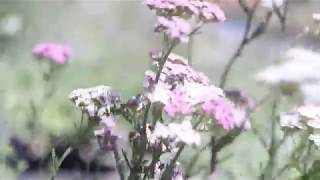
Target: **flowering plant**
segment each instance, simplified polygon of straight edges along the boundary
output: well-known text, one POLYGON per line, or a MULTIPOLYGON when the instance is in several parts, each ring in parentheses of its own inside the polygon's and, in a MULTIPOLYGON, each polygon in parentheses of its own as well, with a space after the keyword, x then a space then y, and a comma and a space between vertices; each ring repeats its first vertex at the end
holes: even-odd
MULTIPOLYGON (((265 33, 272 17, 277 16, 283 33, 286 29, 288 1, 280 0, 238 0, 238 3, 246 18, 244 33, 238 47, 226 63, 217 85, 205 74, 192 65, 192 50, 193 40, 201 31, 203 26, 212 23, 221 23, 227 20, 225 13, 218 4, 203 0, 145 0, 144 5, 156 15, 154 31, 163 40, 160 48, 154 48, 149 51, 150 66, 144 71, 144 80, 140 83, 141 91, 127 99, 114 87, 106 85, 74 89, 69 95, 69 100, 81 113, 81 118, 78 138, 87 140, 93 137, 100 152, 113 154, 117 171, 120 179, 135 180, 139 179, 178 180, 193 178, 195 165, 200 155, 208 149, 211 156, 204 174, 205 178, 214 179, 220 176, 218 167, 224 159, 220 152, 229 145, 234 146, 235 139, 242 134, 244 138, 247 134, 256 135, 267 156, 260 164, 258 175, 254 174, 252 178, 271 180, 285 178, 284 174, 294 170, 297 171, 294 177, 305 179, 317 178, 318 162, 315 158, 320 145, 319 124, 320 112, 318 93, 319 84, 319 52, 299 47, 292 47, 275 63, 257 74, 256 81, 266 86, 269 93, 259 101, 255 101, 241 90, 226 88, 230 72, 235 63, 245 51, 248 45, 265 33), (266 112, 272 110, 266 122, 268 128, 258 128, 255 110, 266 112), (184 57, 178 54, 177 46, 188 49, 188 55, 184 57), (188 159, 180 158, 189 150, 196 152, 188 159), (286 157, 278 160, 284 148, 288 148, 286 157), (84 118, 89 127, 83 131, 84 118), (81 133, 90 134, 84 139, 81 133), (122 124, 128 125, 126 130, 122 124), (290 105, 286 104, 290 99, 290 105)), ((47 65, 48 69, 43 74, 43 79, 46 84, 43 94, 44 101, 39 107, 31 100, 31 106, 34 113, 30 119, 29 126, 32 132, 37 132, 37 120, 46 102, 56 91, 54 76, 69 63, 72 52, 66 45, 51 42, 37 44, 32 51, 38 63, 47 65)), ((81 150, 77 141, 62 154, 52 148, 50 172, 53 180, 64 162, 75 149, 86 162, 87 170, 90 171, 90 159, 93 153, 81 150)), ((314 24, 306 29, 302 36, 307 34, 313 37, 319 37, 319 14, 313 14, 314 24)))
POLYGON ((163 34, 164 40, 163 49, 150 51, 151 68, 145 72, 144 91, 126 101, 110 86, 97 86, 92 88, 78 89, 71 92, 69 98, 88 118, 90 122, 98 125, 94 133, 102 150, 113 151, 117 164, 118 171, 121 179, 125 179, 126 175, 124 169, 129 169, 128 179, 184 179, 187 175, 182 171, 178 158, 186 146, 199 147, 202 143, 201 132, 210 132, 214 129, 221 129, 226 133, 234 129, 250 129, 250 123, 247 117, 248 107, 246 103, 242 104, 230 100, 222 89, 212 84, 204 73, 198 71, 192 67, 187 59, 173 53, 174 48, 180 43, 188 43, 192 37, 197 34, 202 26, 211 22, 221 22, 226 19, 222 10, 215 4, 200 0, 148 0, 144 2, 157 16, 157 22, 154 28, 155 32, 163 34), (129 133, 129 142, 131 149, 131 157, 125 149, 119 150, 119 142, 122 138, 118 132, 117 123, 122 119, 128 121, 132 128, 129 133), (120 153, 126 161, 126 167, 120 162, 120 153))

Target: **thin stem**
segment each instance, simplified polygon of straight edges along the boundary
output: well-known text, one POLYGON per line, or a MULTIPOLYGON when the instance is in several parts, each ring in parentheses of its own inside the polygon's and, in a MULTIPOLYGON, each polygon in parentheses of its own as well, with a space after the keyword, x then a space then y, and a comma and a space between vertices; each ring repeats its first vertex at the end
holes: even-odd
MULTIPOLYGON (((132 164, 132 169, 130 172, 129 180, 130 179, 135 179, 138 175, 142 169, 140 168, 141 166, 141 164, 145 155, 145 151, 147 150, 147 140, 146 133, 148 117, 151 106, 151 102, 149 102, 146 106, 144 113, 142 125, 142 133, 141 131, 142 139, 142 144, 138 144, 138 145, 143 147, 144 148, 137 153, 139 153, 137 159, 132 164)), ((170 43, 169 42, 167 50, 164 52, 159 64, 159 68, 157 72, 154 85, 156 85, 158 82, 163 69, 166 62, 170 54, 174 48, 177 44, 177 43, 178 42, 174 41, 170 43)), ((137 152, 133 151, 132 153, 133 157, 136 157, 135 154, 137 152)))
POLYGON ((269 145, 268 151, 269 159, 267 163, 267 165, 263 172, 260 176, 260 179, 272 179, 273 176, 274 178, 274 168, 275 168, 277 152, 280 146, 285 139, 284 137, 277 145, 276 134, 276 126, 277 116, 276 118, 277 109, 279 102, 279 97, 280 96, 276 95, 272 103, 270 118, 271 118, 271 126, 270 137, 271 141, 269 145))
MULTIPOLYGON (((171 178, 172 176, 172 174, 174 170, 174 168, 179 157, 184 149, 186 144, 184 142, 180 147, 172 160, 171 160, 169 165, 167 166, 166 167, 160 180, 167 180, 171 178)), ((194 124, 193 129, 197 129, 197 128, 202 121, 203 117, 204 116, 199 116, 198 121, 194 124)))
MULTIPOLYGON (((265 21, 259 24, 253 32, 254 33, 250 34, 252 27, 253 20, 256 10, 257 7, 260 2, 260 0, 256 0, 253 5, 254 6, 250 8, 246 2, 242 0, 238 0, 238 2, 240 6, 245 13, 247 17, 246 20, 245 30, 241 41, 240 44, 237 49, 231 57, 227 63, 221 75, 219 87, 223 89, 226 85, 227 79, 232 67, 236 61, 241 55, 246 46, 253 40, 257 38, 262 34, 264 33, 267 26, 272 15, 271 11, 266 14, 265 21)), ((231 136, 231 138, 227 135, 219 140, 220 145, 219 150, 217 149, 215 144, 216 142, 215 137, 211 137, 211 160, 210 164, 211 168, 210 167, 211 171, 212 174, 215 169, 215 168, 217 161, 217 154, 223 147, 227 145, 235 139, 239 134, 235 136, 231 136), (228 140, 227 143, 223 142, 220 141, 225 139, 228 140)))
POLYGON ((113 151, 116 164, 117 170, 121 180, 125 180, 124 171, 123 166, 122 166, 120 157, 118 151, 116 143, 113 143, 113 147, 112 149, 113 151))
POLYGON ((247 4, 246 6, 242 0, 238 0, 240 5, 243 9, 247 16, 246 24, 245 26, 245 30, 240 44, 237 49, 228 62, 224 70, 220 79, 220 84, 219 86, 223 89, 227 80, 228 75, 231 69, 231 68, 237 59, 241 54, 246 45, 249 43, 249 35, 252 25, 253 18, 255 13, 255 10, 258 4, 259 0, 256 0, 254 6, 250 11, 247 6, 247 4))
POLYGON ((208 143, 204 146, 197 152, 195 153, 191 159, 189 164, 188 165, 186 169, 186 176, 187 178, 191 176, 191 174, 190 174, 192 169, 198 160, 200 156, 201 152, 202 153, 210 146, 211 142, 208 143))
POLYGON ((173 173, 176 162, 181 154, 185 147, 185 144, 182 144, 178 150, 176 154, 172 160, 171 160, 170 164, 166 167, 160 180, 168 180, 172 177, 172 173, 173 173))
POLYGON ((192 36, 191 35, 189 40, 188 47, 188 63, 191 67, 192 65, 193 51, 193 49, 194 37, 192 36))

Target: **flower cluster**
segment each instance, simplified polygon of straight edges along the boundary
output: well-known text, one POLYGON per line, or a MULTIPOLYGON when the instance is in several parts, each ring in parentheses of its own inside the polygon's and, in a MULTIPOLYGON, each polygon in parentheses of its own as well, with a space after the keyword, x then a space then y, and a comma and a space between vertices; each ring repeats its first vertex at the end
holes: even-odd
POLYGON ((160 16, 157 18, 157 22, 155 26, 155 32, 163 32, 173 39, 175 39, 181 42, 186 43, 189 41, 189 36, 192 30, 190 24, 183 19, 179 17, 175 16, 170 18, 166 18, 162 16, 160 16))
POLYGON ((117 107, 120 102, 120 97, 111 87, 107 86, 101 86, 103 85, 84 89, 76 89, 70 93, 69 98, 77 107, 81 108, 82 112, 88 114, 89 118, 98 122, 99 122, 102 127, 94 132, 97 137, 100 147, 105 150, 109 149, 113 146, 114 142, 118 137, 117 133, 115 133, 113 129, 115 126, 115 119, 116 111, 117 107))
POLYGON ((68 47, 67 46, 56 43, 40 43, 36 45, 35 45, 33 49, 33 54, 39 59, 43 59, 45 58, 56 64, 65 64, 69 61, 71 54, 71 49, 68 47))
POLYGON ((146 0, 145 3, 151 10, 155 10, 158 17, 157 23, 155 27, 155 32, 163 32, 171 38, 185 43, 188 42, 189 36, 192 31, 192 25, 188 22, 194 15, 201 23, 208 22, 218 22, 223 21, 226 19, 224 14, 222 10, 215 4, 211 3, 201 0, 146 0))
POLYGON ((199 133, 194 130, 189 120, 185 120, 180 123, 170 123, 167 125, 164 124, 159 122, 155 125, 154 130, 150 134, 148 138, 149 141, 151 145, 163 145, 165 146, 161 149, 164 151, 165 150, 174 151, 174 147, 175 149, 179 143, 184 143, 190 145, 200 145, 201 140, 200 135, 199 133))
POLYGON ((297 129, 306 130, 308 129, 313 134, 310 134, 309 139, 314 142, 315 142, 316 145, 320 145, 320 138, 316 138, 320 136, 320 134, 315 133, 320 129, 320 106, 310 105, 305 105, 298 108, 291 112, 285 113, 281 113, 280 118, 280 123, 281 127, 289 129, 297 129))
POLYGON ((95 87, 82 89, 77 89, 71 92, 69 96, 69 99, 78 107, 82 109, 82 111, 88 114, 90 118, 102 120, 109 119, 108 117, 112 114, 111 110, 116 106, 116 104, 120 103, 120 97, 112 88, 108 86, 104 86, 100 85, 95 87))
POLYGON ((320 53, 300 48, 292 48, 287 51, 285 55, 284 60, 277 64, 271 66, 267 68, 261 72, 257 74, 256 79, 260 82, 270 85, 274 87, 279 87, 284 94, 291 94, 298 91, 303 95, 306 104, 312 103, 312 104, 320 102, 319 98, 317 98, 317 93, 319 89, 320 85, 320 63, 319 59, 320 57, 320 53))
MULTIPOLYGON (((233 103, 226 98, 222 90, 215 86, 210 84, 208 77, 189 66, 187 60, 180 56, 174 54, 170 54, 164 66, 158 82, 159 83, 155 84, 155 73, 149 70, 146 74, 145 81, 148 85, 149 92, 147 96, 151 102, 161 102, 164 106, 164 111, 172 118, 180 115, 185 116, 198 112, 202 112, 216 120, 224 129, 231 129, 244 126, 249 129, 250 125, 245 116, 245 112, 236 107, 233 103)), ((159 65, 156 61, 154 64, 159 65)))

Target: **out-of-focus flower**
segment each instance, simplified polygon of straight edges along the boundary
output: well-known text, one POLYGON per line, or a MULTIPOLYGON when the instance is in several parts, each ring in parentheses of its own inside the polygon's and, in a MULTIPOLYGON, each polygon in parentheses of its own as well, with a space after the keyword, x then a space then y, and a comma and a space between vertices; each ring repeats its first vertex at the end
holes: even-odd
POLYGON ((313 13, 312 16, 314 21, 316 22, 320 22, 320 13, 313 13))
POLYGON ((109 117, 114 112, 111 112, 112 108, 115 108, 120 101, 120 97, 118 93, 115 92, 112 88, 108 86, 104 86, 100 85, 95 87, 83 89, 77 89, 71 92, 69 96, 69 98, 77 107, 81 108, 83 112, 87 113, 91 118, 97 118, 106 122, 111 123, 109 117))
POLYGON ((311 128, 315 129, 319 129, 320 127, 320 108, 319 106, 309 105, 306 105, 299 107, 290 112, 280 114, 280 123, 281 127, 293 129, 295 128, 302 129, 311 128))
POLYGON ((70 48, 66 46, 61 44, 48 42, 49 43, 40 43, 35 45, 32 51, 34 56, 38 58, 39 59, 43 59, 45 58, 51 61, 56 64, 65 64, 69 61, 71 54, 71 50, 70 48))
MULTIPOLYGON (((320 57, 320 53, 300 48, 293 48, 288 50, 283 61, 278 64, 273 65, 267 68, 261 72, 257 74, 256 79, 257 81, 262 82, 273 87, 279 87, 284 94, 290 95, 296 92, 301 92, 305 99, 308 99, 312 101, 312 98, 308 98, 309 92, 312 92, 309 87, 316 87, 312 84, 320 84, 320 71, 317 69, 320 69, 320 63, 319 59, 320 57)), ((309 103, 308 101, 304 103, 309 103)))
POLYGON ((304 123, 302 122, 300 117, 298 116, 300 115, 294 112, 289 112, 291 113, 281 113, 280 116, 280 126, 283 128, 288 128, 293 129, 295 128, 300 129, 304 129, 305 127, 304 123))
POLYGON ((297 109, 297 111, 301 116, 311 119, 320 119, 320 108, 319 106, 309 105, 305 105, 307 106, 302 106, 297 109))
POLYGON ((286 0, 261 0, 261 6, 269 9, 273 9, 274 6, 279 7, 283 6, 283 5, 286 0))
POLYGON ((317 147, 320 147, 320 134, 312 134, 309 136, 309 140, 313 142, 317 147))
POLYGON ((295 48, 288 50, 284 61, 278 64, 273 65, 267 68, 263 71, 257 74, 256 80, 272 85, 278 85, 284 82, 297 84, 302 83, 308 81, 314 81, 320 79, 320 71, 317 70, 320 68, 320 64, 319 57, 320 59, 320 54, 309 50, 298 48, 295 48))
POLYGON ((22 30, 23 22, 22 18, 20 16, 16 15, 4 15, 0 20, 0 35, 7 36, 11 37, 15 35, 20 31, 22 30))
POLYGON ((176 16, 168 18, 166 17, 159 16, 157 20, 157 22, 155 26, 155 31, 158 32, 163 32, 171 38, 181 42, 186 43, 189 41, 189 36, 192 30, 190 24, 182 18, 176 16))

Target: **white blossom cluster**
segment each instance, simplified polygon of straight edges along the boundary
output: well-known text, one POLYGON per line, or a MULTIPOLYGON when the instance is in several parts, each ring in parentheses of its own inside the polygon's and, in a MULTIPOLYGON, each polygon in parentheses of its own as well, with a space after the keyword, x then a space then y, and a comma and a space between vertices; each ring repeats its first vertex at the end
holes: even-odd
POLYGON ((170 123, 167 125, 164 124, 159 122, 155 125, 154 130, 150 133, 148 138, 151 145, 156 144, 158 144, 162 142, 168 146, 163 147, 163 149, 165 149, 174 150, 179 143, 184 143, 188 145, 200 145, 201 139, 200 134, 196 131, 193 128, 190 121, 189 120, 185 120, 180 123, 170 123))
POLYGON ((320 104, 320 98, 317 93, 320 89, 320 53, 305 49, 301 48, 290 48, 286 53, 284 59, 280 62, 276 64, 270 66, 262 71, 256 75, 256 80, 265 84, 269 85, 273 87, 279 87, 285 92, 300 92, 304 99, 305 104, 320 104))
POLYGON ((320 129, 320 106, 309 105, 305 105, 298 108, 291 112, 287 113, 281 113, 280 118, 280 124, 282 128, 296 129, 309 130, 311 133, 309 137, 309 140, 313 141, 318 147, 320 144, 320 134, 317 133, 320 129))
MULTIPOLYGON (((111 108, 115 106, 116 104, 120 102, 120 97, 111 87, 107 86, 100 85, 95 87, 82 89, 77 89, 71 92, 69 96, 69 98, 77 107, 81 108, 81 110, 89 115, 89 117, 93 118, 97 118, 102 121, 108 123, 106 124, 114 122, 113 121, 113 116, 112 118, 111 108)), ((108 125, 112 126, 112 124, 108 125)))

